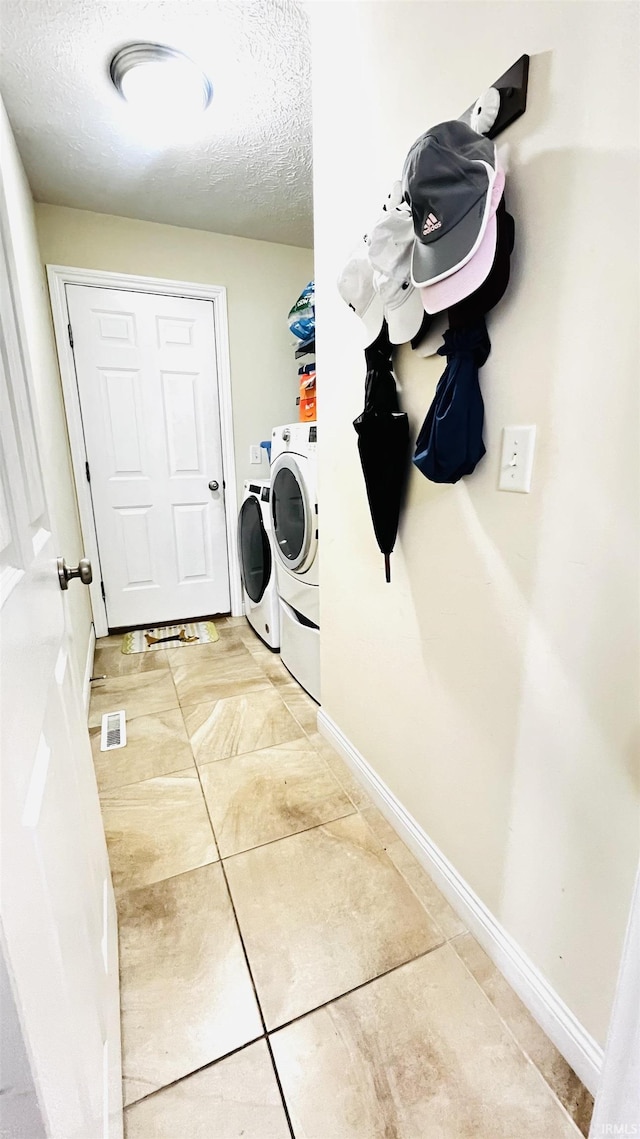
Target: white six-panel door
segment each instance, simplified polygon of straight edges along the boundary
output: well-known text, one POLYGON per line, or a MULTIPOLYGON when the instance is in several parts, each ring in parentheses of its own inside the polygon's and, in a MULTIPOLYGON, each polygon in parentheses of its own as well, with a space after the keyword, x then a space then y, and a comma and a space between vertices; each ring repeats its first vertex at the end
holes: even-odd
POLYGON ((211 301, 69 284, 66 289, 108 621, 110 627, 162 624, 230 611, 230 605, 220 423, 213 314, 211 301))
POLYGON ((42 478, 25 341, 20 329, 19 304, 5 224, 6 212, 0 192, 0 458, 0 701, 2 810, 1 845, 0 941, 31 1066, 45 1133, 51 1139, 118 1139, 122 1134, 118 959, 116 912, 85 715, 70 654, 56 560, 61 555, 42 478))

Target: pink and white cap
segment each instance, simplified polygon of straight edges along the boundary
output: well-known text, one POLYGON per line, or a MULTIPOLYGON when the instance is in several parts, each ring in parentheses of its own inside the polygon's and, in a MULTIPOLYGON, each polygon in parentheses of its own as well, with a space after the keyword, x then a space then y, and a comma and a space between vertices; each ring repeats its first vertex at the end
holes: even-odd
POLYGON ((497 169, 492 189, 489 218, 484 235, 475 253, 459 270, 429 285, 424 286, 419 289, 424 310, 431 315, 444 311, 474 293, 485 281, 492 267, 495 256, 497 240, 496 212, 504 192, 505 175, 503 170, 497 169))

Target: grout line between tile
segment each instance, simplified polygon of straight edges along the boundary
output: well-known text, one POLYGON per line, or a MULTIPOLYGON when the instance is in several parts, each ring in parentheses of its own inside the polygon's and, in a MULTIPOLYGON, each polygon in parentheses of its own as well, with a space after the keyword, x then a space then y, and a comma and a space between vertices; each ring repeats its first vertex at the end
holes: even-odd
POLYGON ((298 836, 331 824, 344 818, 348 818, 357 813, 357 807, 353 809, 337 816, 330 818, 293 832, 273 838, 227 855, 221 855, 219 860, 226 861, 236 857, 265 847, 284 840, 298 836))
MULTIPOLYGON (((179 773, 191 772, 191 768, 178 767, 178 768, 155 775, 125 783, 119 783, 110 787, 100 788, 98 791, 100 800, 104 795, 109 795, 114 792, 138 785, 139 783, 148 782, 155 779, 168 778, 176 775, 179 773)), ((192 757, 193 765, 195 769, 195 762, 192 757)))
MULTIPOLYGON (((416 888, 395 861, 384 842, 376 832, 374 827, 363 811, 371 808, 365 808, 360 811, 365 823, 395 868, 427 914, 437 930, 441 935, 446 943, 450 943, 457 937, 463 936, 469 932, 466 927, 451 936, 447 936, 440 923, 432 910, 420 896, 416 888)), ((438 888, 428 872, 416 860, 417 866, 429 879, 437 891, 438 888)), ((396 838, 414 859, 415 857, 400 836, 396 834, 396 838)), ((443 896, 446 903, 447 899, 443 896)))
MULTIPOLYGON (((141 779, 137 779, 127 783, 118 784, 108 788, 99 788, 98 793, 100 799, 130 787, 134 787, 140 784, 151 782, 161 779, 166 779, 174 777, 177 775, 187 775, 191 776, 193 773, 191 767, 179 767, 169 771, 165 771, 159 774, 147 776, 141 779)), ((192 761, 193 769, 195 769, 195 763, 192 752, 192 761)))
MULTIPOLYGON (((209 822, 217 855, 217 859, 186 870, 182 870, 178 871, 174 874, 169 874, 155 882, 145 883, 135 886, 115 890, 116 898, 120 897, 132 891, 154 885, 158 882, 168 881, 174 878, 203 868, 203 866, 221 864, 242 855, 286 840, 322 827, 330 825, 335 822, 345 818, 349 818, 354 814, 361 814, 358 808, 353 804, 353 810, 348 812, 343 815, 317 823, 300 831, 293 832, 292 834, 282 835, 277 838, 272 839, 264 843, 260 843, 255 846, 247 848, 229 855, 221 855, 216 834, 214 829, 199 770, 196 764, 196 769, 198 776, 198 780, 207 813, 207 817, 209 822)), ((417 899, 426 911, 441 935, 445 944, 448 940, 424 904, 417 899)), ((408 886, 410 885, 395 865, 385 849, 385 853, 387 857, 408 886)), ((378 837, 374 834, 374 839, 382 846, 378 837)), ((162 778, 165 776, 157 776, 150 779, 162 778)), ((127 786, 134 786, 137 784, 131 784, 127 786)), ((113 790, 120 790, 120 788, 114 788, 113 790)), ((168 772, 167 777, 172 774, 168 772)), ((146 780, 141 780, 140 782, 146 782, 146 780)), ((469 932, 465 930, 464 933, 469 932)))
MULTIPOLYGON (((215 759, 198 762, 192 748, 192 754, 194 754, 194 762, 197 767, 203 767, 226 761, 242 758, 248 755, 258 754, 263 751, 271 750, 276 748, 285 747, 299 739, 304 739, 304 732, 303 735, 296 737, 292 740, 286 740, 279 743, 273 743, 260 748, 256 748, 215 759)), ((314 750, 310 742, 310 750, 314 750)))
MULTIPOLYGON (((230 755, 220 756, 215 759, 207 759, 203 763, 199 764, 192 746, 192 753, 196 767, 203 766, 207 764, 236 758, 257 752, 283 746, 294 741, 292 740, 285 740, 278 743, 273 743, 261 748, 249 749, 249 751, 238 752, 230 755)), ((300 729, 301 735, 293 738, 300 739, 306 738, 308 740, 310 749, 319 754, 318 750, 309 739, 309 734, 302 726, 285 703, 284 699, 279 695, 278 688, 267 677, 268 686, 278 695, 285 709, 300 729)), ((223 697, 211 702, 214 705, 226 700, 252 696, 252 695, 264 692, 266 687, 251 692, 231 697, 223 697)), ((210 703, 207 701, 201 701, 199 705, 185 705, 184 708, 194 707, 210 703)), ((185 727, 191 745, 191 738, 188 734, 185 720, 185 727)), ((343 786, 338 778, 334 775, 341 787, 343 786)), ((348 794, 344 788, 342 788, 349 798, 348 794)), ((179 705, 182 712, 183 706, 179 705)))
MULTIPOLYGON (((226 872, 224 861, 220 858, 220 865, 238 934, 248 973, 254 994, 258 1011, 263 1029, 263 1033, 266 1039, 274 1073, 291 1138, 295 1139, 288 1108, 269 1042, 265 1019, 239 921, 226 872)), ((217 850, 218 848, 215 833, 199 770, 196 765, 200 786, 217 850)))
MULTIPOLYGON (((127 723, 136 720, 144 718, 159 716, 171 711, 176 711, 177 707, 172 707, 170 708, 160 709, 149 712, 142 712, 134 716, 129 716, 127 713, 127 723)), ((90 734, 97 734, 100 730, 100 726, 93 726, 88 729, 90 734)), ((153 670, 157 673, 161 674, 168 670, 153 670)), ((106 680, 118 679, 120 677, 110 677, 106 680)), ((139 674, 129 674, 134 676, 139 674)))
POLYGON ((215 835, 213 835, 213 840, 216 851, 217 857, 211 860, 189 868, 181 870, 150 882, 145 882, 123 888, 114 886, 114 893, 116 901, 116 909, 118 906, 118 902, 126 895, 139 890, 149 889, 162 883, 170 881, 175 878, 196 872, 210 866, 215 866, 221 864, 222 860, 218 850, 215 835))
MULTIPOLYGON (((339 775, 331 767, 319 748, 310 737, 313 734, 319 734, 316 727, 312 732, 307 729, 303 729, 308 740, 310 746, 323 761, 344 792, 353 804, 356 811, 360 813, 374 805, 369 800, 363 808, 357 804, 348 791, 339 775)), ((352 782, 357 783, 355 776, 352 776, 341 757, 335 752, 336 756, 345 767, 347 774, 351 775, 352 782)), ((365 794, 364 788, 358 788, 365 794)), ((327 741, 323 741, 330 747, 327 741)))
MULTIPOLYGON (((246 692, 238 692, 228 696, 220 696, 207 701, 199 698, 190 703, 188 699, 182 702, 178 701, 181 708, 190 708, 209 703, 216 704, 224 700, 245 696, 250 696, 254 693, 264 692, 268 687, 272 687, 271 682, 265 675, 264 684, 262 683, 257 687, 253 687, 246 692)), ((175 685, 175 680, 172 673, 172 677, 175 685)))
POLYGON ((400 969, 449 945, 445 940, 426 950, 370 978, 302 1013, 281 1024, 266 1030, 269 1036, 288 1027, 362 989, 395 972, 400 969))
POLYGON ((286 1120, 290 1133, 292 1139, 296 1139, 286 1099, 275 1060, 269 1035, 267 1033, 265 1038, 271 1061, 274 1075, 282 1101, 283 1109, 285 1113, 286 1120))
MULTIPOLYGON (((352 804, 355 812, 361 814, 362 810, 355 802, 340 779, 339 775, 335 773, 318 748, 314 744, 310 738, 310 733, 305 730, 305 734, 311 748, 329 771, 333 778, 352 804)), ((366 818, 364 821, 367 822, 366 818)))
POLYGON ((127 1104, 124 1108, 125 1112, 129 1109, 158 1095, 195 1075, 215 1066, 236 1055, 240 1052, 263 1039, 266 1041, 266 1034, 263 1034, 248 1041, 227 1053, 192 1070, 163 1085, 127 1104))
MULTIPOLYGON (((468 936, 474 937, 468 930, 450 939, 447 943, 451 947, 457 958, 482 994, 524 1058, 532 1066, 550 1094, 554 1098, 571 1121, 578 1134, 582 1135, 581 1131, 566 1105, 562 1101, 538 1065, 518 1038, 514 1030, 490 997, 488 992, 476 977, 467 963, 452 943, 459 937, 468 936)), ((543 1031, 546 1039, 555 1047, 543 1031)), ((502 974, 497 970, 504 981, 502 974)), ((565 1059, 558 1053, 563 1060, 565 1059)))
POLYGON ((222 859, 209 809, 195 756, 194 750, 190 738, 188 734, 187 727, 182 707, 180 707, 180 712, 185 731, 188 740, 194 766, 203 801, 210 827, 216 851, 218 855, 218 861, 222 864, 222 859))

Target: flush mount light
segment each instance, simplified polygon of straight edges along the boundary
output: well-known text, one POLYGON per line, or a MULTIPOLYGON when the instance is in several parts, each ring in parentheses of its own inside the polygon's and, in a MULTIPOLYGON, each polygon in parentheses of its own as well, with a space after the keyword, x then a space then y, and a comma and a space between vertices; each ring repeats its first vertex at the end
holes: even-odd
POLYGON ((174 122, 198 115, 206 110, 212 100, 213 90, 209 79, 193 60, 183 53, 167 46, 153 43, 134 43, 121 48, 113 57, 110 64, 110 77, 118 92, 131 106, 156 120, 166 118, 174 122))

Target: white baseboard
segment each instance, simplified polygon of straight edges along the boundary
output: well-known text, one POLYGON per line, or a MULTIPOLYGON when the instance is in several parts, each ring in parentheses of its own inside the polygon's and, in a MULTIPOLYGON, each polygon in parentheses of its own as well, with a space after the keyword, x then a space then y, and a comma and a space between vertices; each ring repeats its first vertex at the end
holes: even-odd
POLYGON ((93 670, 96 642, 96 635, 94 625, 91 624, 88 643, 86 661, 83 682, 83 687, 82 694, 85 711, 88 715, 90 695, 91 690, 90 679, 93 674, 93 670))
POLYGON ((597 1092, 604 1051, 581 1024, 533 963, 430 838, 324 710, 318 711, 318 730, 335 747, 385 816, 439 888, 469 930, 473 934, 541 1027, 592 1094, 597 1092))

